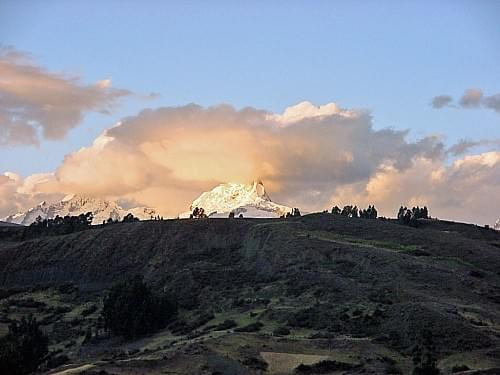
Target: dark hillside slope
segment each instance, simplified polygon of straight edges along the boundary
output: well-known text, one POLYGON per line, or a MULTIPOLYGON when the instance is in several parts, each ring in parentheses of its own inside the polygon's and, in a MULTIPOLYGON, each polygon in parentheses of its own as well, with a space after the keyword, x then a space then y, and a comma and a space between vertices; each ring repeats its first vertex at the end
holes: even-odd
POLYGON ((0 241, 0 288, 18 288, 47 284, 75 283, 82 290, 100 290, 134 274, 142 274, 149 283, 174 295, 182 308, 200 311, 224 312, 250 304, 262 304, 262 319, 309 332, 315 337, 331 337, 339 335, 351 335, 368 338, 407 355, 424 330, 430 330, 434 335, 436 351, 441 356, 486 349, 492 359, 500 359, 500 233, 482 228, 448 223, 444 227, 430 222, 421 228, 406 227, 388 220, 351 219, 336 215, 315 214, 286 220, 228 219, 154 221, 115 224, 62 236, 44 237, 24 241, 8 240, 0 241))

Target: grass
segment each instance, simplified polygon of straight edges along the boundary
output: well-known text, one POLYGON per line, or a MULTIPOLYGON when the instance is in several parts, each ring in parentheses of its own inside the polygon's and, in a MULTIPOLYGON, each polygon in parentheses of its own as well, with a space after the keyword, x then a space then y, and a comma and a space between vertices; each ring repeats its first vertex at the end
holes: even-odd
POLYGON ((434 261, 443 261, 449 264, 450 265, 457 265, 476 268, 478 267, 472 263, 466 261, 457 257, 447 256, 433 256, 432 259, 434 261))
POLYGON ((408 252, 418 250, 421 248, 415 245, 407 245, 389 241, 371 240, 354 237, 323 231, 307 231, 302 233, 303 236, 309 236, 317 239, 344 244, 357 246, 377 248, 378 249, 382 249, 399 252, 408 252))
POLYGON ((496 367, 500 367, 500 360, 487 355, 485 352, 479 351, 474 351, 472 352, 467 352, 456 354, 451 355, 441 360, 438 364, 440 368, 446 369, 450 369, 454 366, 467 365, 471 369, 482 369, 496 367))

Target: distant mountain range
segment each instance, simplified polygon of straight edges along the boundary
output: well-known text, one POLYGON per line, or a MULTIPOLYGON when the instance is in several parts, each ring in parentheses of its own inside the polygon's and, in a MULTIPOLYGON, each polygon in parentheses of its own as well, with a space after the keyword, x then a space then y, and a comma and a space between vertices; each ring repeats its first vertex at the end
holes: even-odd
POLYGON ((137 207, 130 209, 124 209, 117 203, 112 201, 80 195, 72 195, 64 198, 62 201, 51 204, 43 202, 32 208, 27 211, 8 216, 2 220, 7 223, 12 223, 24 225, 30 225, 39 216, 43 219, 51 219, 57 216, 67 216, 65 215, 75 216, 89 212, 93 213, 93 224, 100 224, 110 218, 114 220, 121 220, 127 213, 131 213, 136 217, 142 220, 150 218, 159 214, 154 209, 146 207, 137 207))
POLYGON ((227 218, 232 211, 237 218, 240 214, 248 218, 275 218, 285 214, 293 209, 290 207, 274 203, 266 192, 262 182, 253 182, 252 184, 230 183, 221 184, 210 191, 202 193, 199 197, 192 202, 189 212, 185 212, 180 215, 181 219, 189 216, 195 207, 202 208, 208 216, 214 218, 218 217, 227 218))

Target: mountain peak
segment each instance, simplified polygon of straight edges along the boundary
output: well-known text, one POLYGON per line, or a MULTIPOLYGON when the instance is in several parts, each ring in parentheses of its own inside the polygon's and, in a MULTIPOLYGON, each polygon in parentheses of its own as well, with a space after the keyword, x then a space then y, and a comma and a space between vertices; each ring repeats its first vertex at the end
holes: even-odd
MULTIPOLYGON (((209 217, 227 217, 231 211, 237 216, 242 213, 244 217, 278 217, 291 211, 290 207, 285 206, 274 203, 266 192, 264 185, 261 181, 254 181, 250 184, 236 183, 232 182, 220 184, 210 191, 202 193, 198 198, 193 201, 190 207, 191 212, 196 207, 203 208, 209 217)), ((189 217, 190 211, 179 215, 182 217, 189 217)))
POLYGON ((155 210, 147 207, 138 207, 127 210, 123 208, 116 202, 90 196, 77 194, 72 194, 64 197, 61 201, 49 204, 45 201, 27 211, 11 215, 3 219, 5 222, 28 225, 35 221, 38 216, 44 219, 51 219, 57 216, 75 216, 89 212, 93 213, 93 224, 100 224, 110 218, 114 220, 119 220, 125 216, 129 212, 141 219, 149 219, 157 214, 155 210))

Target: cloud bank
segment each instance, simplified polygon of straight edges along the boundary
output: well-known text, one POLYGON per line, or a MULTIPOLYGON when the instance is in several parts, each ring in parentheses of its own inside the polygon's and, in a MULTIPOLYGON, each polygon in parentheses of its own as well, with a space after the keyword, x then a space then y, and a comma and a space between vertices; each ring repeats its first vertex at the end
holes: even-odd
POLYGON ((50 72, 32 62, 28 56, 12 48, 0 47, 0 145, 37 144, 42 139, 54 140, 63 138, 69 130, 79 124, 85 113, 90 112, 108 113, 113 105, 122 97, 130 94, 128 90, 112 89, 110 79, 106 79, 91 85, 82 84, 78 78, 50 72))
POLYGON ((344 109, 333 103, 317 107, 305 101, 278 114, 252 108, 236 109, 228 105, 205 108, 193 104, 181 107, 166 107, 144 110, 135 116, 126 118, 106 131, 90 145, 69 155, 54 173, 31 176, 25 179, 11 173, 0 178, 0 215, 6 215, 30 206, 42 199, 50 200, 71 193, 82 193, 154 206, 166 216, 174 217, 187 209, 194 198, 221 182, 250 182, 255 179, 262 179, 274 201, 310 211, 325 209, 335 204, 375 204, 383 215, 393 216, 401 204, 430 205, 433 214, 443 218, 455 218, 472 222, 491 223, 500 215, 493 203, 500 194, 500 152, 494 151, 458 159, 448 165, 448 155, 458 155, 476 144, 466 144, 447 150, 439 138, 431 136, 412 143, 407 140, 407 132, 390 129, 374 130, 369 112, 344 109))

